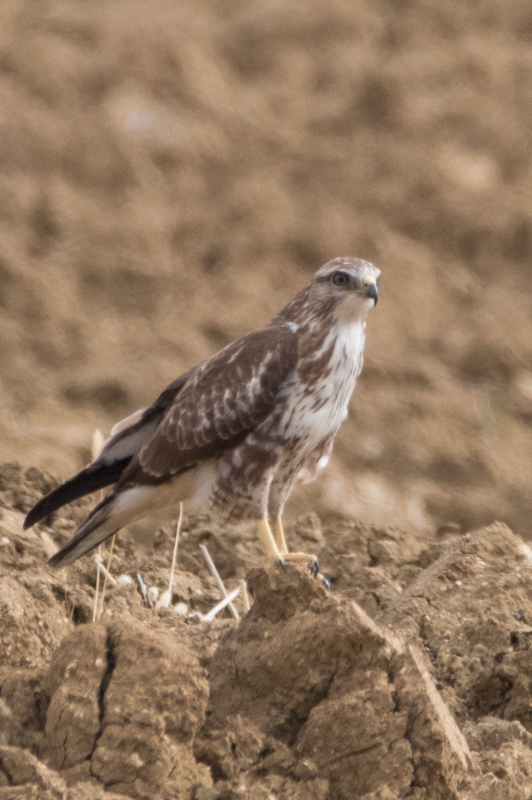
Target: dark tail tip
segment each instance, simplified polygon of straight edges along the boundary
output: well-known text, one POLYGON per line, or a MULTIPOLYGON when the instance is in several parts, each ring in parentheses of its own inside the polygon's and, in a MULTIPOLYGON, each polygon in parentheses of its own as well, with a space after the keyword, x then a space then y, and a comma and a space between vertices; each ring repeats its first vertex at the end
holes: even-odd
POLYGON ((56 553, 51 557, 47 563, 52 569, 59 569, 74 563, 77 559, 93 550, 100 544, 118 531, 119 527, 113 530, 106 529, 105 524, 109 518, 109 506, 111 509, 117 496, 109 494, 95 507, 70 540, 56 553))
POLYGON ((64 485, 62 485, 48 495, 39 500, 34 507, 30 510, 25 519, 23 525, 23 530, 26 530, 47 517, 68 501, 68 495, 66 500, 63 498, 64 490, 64 485))
POLYGON ((47 561, 47 566, 51 567, 54 570, 59 570, 73 563, 77 558, 77 556, 71 556, 70 553, 72 548, 69 547, 70 541, 47 561))
POLYGON ((61 552, 57 553, 48 560, 47 565, 48 566, 55 570, 60 569, 61 565, 62 558, 58 557, 59 555, 60 557, 60 553, 61 552))
POLYGON ((41 499, 27 515, 23 524, 23 529, 26 530, 63 506, 83 496, 108 486, 116 482, 131 459, 131 457, 126 457, 110 464, 92 464, 41 499))
POLYGON ((24 531, 32 527, 37 522, 42 518, 41 511, 41 501, 35 505, 27 515, 23 523, 23 529, 24 531))

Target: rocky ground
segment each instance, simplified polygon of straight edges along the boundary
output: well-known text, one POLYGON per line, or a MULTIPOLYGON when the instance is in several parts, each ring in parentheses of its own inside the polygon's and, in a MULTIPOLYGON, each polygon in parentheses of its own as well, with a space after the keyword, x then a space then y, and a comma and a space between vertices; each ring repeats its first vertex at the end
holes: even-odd
POLYGON ((169 608, 148 607, 138 590, 135 576, 140 573, 154 600, 168 587, 175 528, 164 526, 140 549, 133 535, 118 536, 110 569, 117 585, 107 588, 101 619, 92 623, 96 577, 95 561, 87 556, 65 572, 53 573, 45 560, 71 533, 86 509, 86 501, 34 530, 20 533, 24 511, 53 480, 39 471, 7 463, 0 471, 0 800, 106 800, 111 798, 222 800, 277 798, 284 800, 530 800, 532 793, 532 549, 500 522, 466 534, 450 530, 431 536, 410 530, 365 525, 345 519, 324 526, 314 514, 303 516, 289 533, 291 546, 315 550, 333 589, 294 568, 258 567, 258 544, 242 533, 223 534, 206 517, 185 518, 179 544, 177 569, 169 608), (241 620, 237 621, 225 610, 211 623, 201 618, 221 597, 198 548, 205 543, 230 591, 246 576, 253 607, 246 613, 241 595, 234 601, 241 620))

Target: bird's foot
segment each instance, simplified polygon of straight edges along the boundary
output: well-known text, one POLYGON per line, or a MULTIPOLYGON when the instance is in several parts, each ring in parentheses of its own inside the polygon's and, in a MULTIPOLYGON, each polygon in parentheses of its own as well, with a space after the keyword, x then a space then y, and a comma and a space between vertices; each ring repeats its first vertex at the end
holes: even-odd
POLYGON ((302 552, 287 552, 282 554, 282 558, 285 563, 290 563, 296 566, 308 569, 314 577, 319 573, 319 564, 315 555, 309 554, 302 552))
POLYGON ((301 552, 288 552, 282 554, 283 568, 286 563, 290 563, 308 570, 315 579, 319 577, 325 589, 330 590, 330 583, 324 576, 320 574, 317 556, 301 552))

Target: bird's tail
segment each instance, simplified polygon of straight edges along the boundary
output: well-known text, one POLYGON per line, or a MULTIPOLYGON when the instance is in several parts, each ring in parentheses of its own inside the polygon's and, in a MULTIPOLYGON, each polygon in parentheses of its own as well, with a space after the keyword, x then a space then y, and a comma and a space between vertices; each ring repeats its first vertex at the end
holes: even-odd
POLYGON ((153 487, 129 487, 129 488, 108 494, 93 510, 77 531, 73 538, 49 560, 48 564, 54 568, 62 568, 72 563, 85 554, 92 550, 127 524, 141 517, 152 508, 157 498, 157 489, 153 487))
POLYGON ((127 465, 131 460, 131 455, 109 464, 105 463, 96 463, 90 465, 43 498, 33 507, 26 517, 23 527, 26 530, 61 507, 81 497, 116 483, 127 465))

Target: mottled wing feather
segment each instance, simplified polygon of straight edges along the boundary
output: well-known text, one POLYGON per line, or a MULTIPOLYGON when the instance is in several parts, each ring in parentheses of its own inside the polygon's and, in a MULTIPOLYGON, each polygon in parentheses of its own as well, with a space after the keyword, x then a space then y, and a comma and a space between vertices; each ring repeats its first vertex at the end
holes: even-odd
POLYGON ((24 523, 24 529, 29 528, 67 503, 117 482, 121 477, 135 455, 151 438, 161 420, 179 392, 193 373, 193 368, 173 381, 158 397, 150 407, 139 411, 118 423, 114 427, 110 437, 93 463, 40 500, 29 512, 24 523))
MULTIPOLYGON (((297 338, 287 325, 278 323, 248 335, 231 344, 196 369, 175 398, 149 443, 140 451, 137 463, 146 477, 157 479, 180 472, 201 460, 215 456, 233 446, 270 413, 274 407, 279 389, 295 368, 297 360, 297 338)), ((133 463, 124 478, 129 480, 133 472, 138 480, 137 466, 133 463)))
POLYGON ((133 457, 151 438, 154 432, 178 394, 194 372, 194 367, 170 383, 149 407, 134 414, 118 423, 114 427, 109 438, 94 463, 108 464, 120 459, 133 457))

